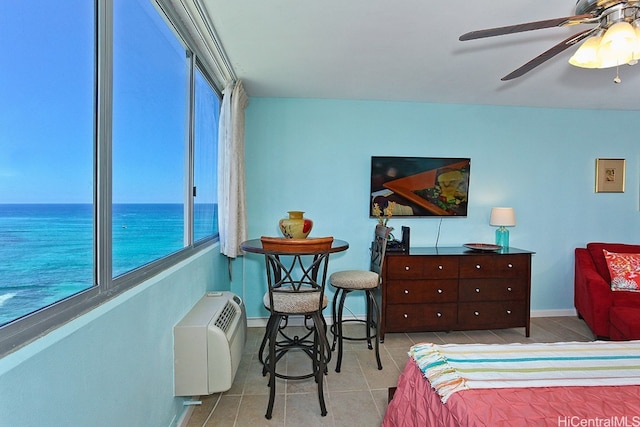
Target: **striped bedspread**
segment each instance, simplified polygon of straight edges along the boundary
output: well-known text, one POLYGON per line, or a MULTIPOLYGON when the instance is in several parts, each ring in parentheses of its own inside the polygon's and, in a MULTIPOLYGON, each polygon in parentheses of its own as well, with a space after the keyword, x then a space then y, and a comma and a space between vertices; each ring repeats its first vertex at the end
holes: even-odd
POLYGON ((466 389, 485 388, 623 385, 640 385, 640 341, 616 342, 595 341, 595 342, 575 342, 536 344, 457 344, 439 345, 431 343, 422 343, 411 347, 409 353, 440 397, 444 404, 453 393, 466 389))

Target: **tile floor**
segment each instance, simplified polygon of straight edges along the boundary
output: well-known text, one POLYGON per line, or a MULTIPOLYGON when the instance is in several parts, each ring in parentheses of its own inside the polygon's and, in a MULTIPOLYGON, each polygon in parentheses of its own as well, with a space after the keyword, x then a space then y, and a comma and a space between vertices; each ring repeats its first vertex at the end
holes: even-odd
MULTIPOLYGON (((226 392, 201 397, 202 405, 195 407, 187 427, 239 427, 278 426, 290 427, 305 426, 380 426, 386 409, 389 387, 395 387, 399 375, 406 364, 408 348, 415 343, 423 342, 448 343, 489 343, 591 341, 594 337, 584 322, 576 317, 531 318, 531 335, 528 339, 524 335, 524 328, 456 332, 402 333, 389 333, 381 347, 382 371, 377 370, 374 353, 363 341, 346 341, 341 372, 335 373, 335 356, 331 360, 328 374, 325 378, 324 392, 328 413, 324 418, 320 414, 316 385, 313 379, 292 381, 278 380, 276 386, 277 392, 272 420, 268 420, 264 417, 268 401, 267 377, 262 376, 257 353, 265 328, 249 328, 247 344, 232 388, 226 392)), ((292 352, 280 361, 279 366, 284 362, 289 373, 301 367, 308 369, 310 365, 309 359, 298 352, 292 352)))

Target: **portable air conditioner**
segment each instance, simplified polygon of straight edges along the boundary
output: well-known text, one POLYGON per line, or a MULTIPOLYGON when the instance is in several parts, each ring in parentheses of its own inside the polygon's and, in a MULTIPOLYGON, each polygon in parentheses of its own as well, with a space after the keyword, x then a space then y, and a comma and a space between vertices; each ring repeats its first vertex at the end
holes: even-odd
POLYGON ((174 328, 174 379, 176 396, 200 396, 228 390, 231 386, 238 368, 245 344, 247 324, 245 309, 241 299, 231 292, 208 292, 174 328))

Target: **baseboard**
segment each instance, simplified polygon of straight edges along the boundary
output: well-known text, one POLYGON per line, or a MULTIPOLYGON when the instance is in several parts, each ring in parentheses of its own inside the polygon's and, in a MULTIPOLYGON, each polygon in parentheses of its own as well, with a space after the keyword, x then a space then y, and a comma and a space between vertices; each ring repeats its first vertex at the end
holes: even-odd
MULTIPOLYGON (((268 318, 261 318, 258 317, 254 318, 247 318, 247 327, 266 327, 268 318)), ((289 324, 292 326, 304 326, 304 316, 289 316, 289 324)), ((332 320, 331 316, 324 316, 325 321, 328 325, 332 325, 332 320)), ((343 316, 344 320, 350 319, 354 319, 357 317, 351 316, 343 316)))
MULTIPOLYGON (((554 310, 532 310, 530 316, 533 317, 573 317, 578 315, 575 309, 556 309, 554 310)), ((255 318, 247 318, 247 327, 266 327, 268 318, 255 317, 255 318)), ((292 326, 303 326, 303 316, 291 316, 289 321, 292 326)), ((349 316, 343 316, 343 320, 358 319, 358 317, 356 316, 351 315, 349 316)), ((331 316, 325 316, 325 320, 329 325, 332 324, 332 320, 331 316)))
POLYGON ((194 406, 190 405, 185 407, 183 411, 176 424, 176 427, 187 427, 192 414, 194 412, 195 408, 194 406))
POLYGON ((247 318, 247 326, 250 327, 266 327, 267 322, 267 318, 247 318))
POLYGON ((530 316, 533 317, 572 317, 577 316, 577 311, 574 309, 558 309, 554 310, 532 310, 530 316))

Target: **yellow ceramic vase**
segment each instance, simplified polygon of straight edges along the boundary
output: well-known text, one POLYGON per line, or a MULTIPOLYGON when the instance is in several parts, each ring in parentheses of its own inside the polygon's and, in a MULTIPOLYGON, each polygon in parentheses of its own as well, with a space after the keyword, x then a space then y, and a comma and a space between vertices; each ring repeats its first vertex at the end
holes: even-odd
POLYGON ((283 235, 287 238, 306 238, 309 234, 313 225, 313 221, 303 217, 304 212, 300 211, 288 211, 289 217, 281 219, 279 222, 279 227, 283 235))

